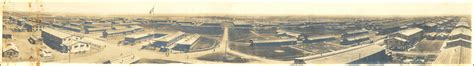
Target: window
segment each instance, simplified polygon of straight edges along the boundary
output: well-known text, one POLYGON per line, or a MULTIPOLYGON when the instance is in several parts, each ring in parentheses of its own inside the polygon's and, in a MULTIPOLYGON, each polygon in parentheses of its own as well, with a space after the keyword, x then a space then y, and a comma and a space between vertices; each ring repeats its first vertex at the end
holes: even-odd
POLYGON ((74 48, 78 48, 78 46, 74 46, 74 48))

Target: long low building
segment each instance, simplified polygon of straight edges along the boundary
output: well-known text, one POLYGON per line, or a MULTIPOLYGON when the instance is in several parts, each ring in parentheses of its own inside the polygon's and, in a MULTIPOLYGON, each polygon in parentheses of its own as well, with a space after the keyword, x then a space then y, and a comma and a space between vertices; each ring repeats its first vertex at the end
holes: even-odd
POLYGON ((281 35, 281 34, 288 35, 290 37, 294 37, 294 38, 298 37, 302 35, 301 32, 292 31, 280 29, 281 30, 276 30, 277 33, 281 35))
POLYGON ((48 39, 43 39, 43 42, 47 45, 53 49, 57 50, 64 53, 73 52, 77 52, 86 51, 83 49, 87 49, 89 46, 88 47, 87 43, 79 42, 77 41, 81 39, 81 37, 75 36, 58 31, 55 30, 50 28, 45 28, 43 29, 41 34, 42 38, 46 38, 48 39))
POLYGON ((125 35, 138 32, 141 31, 145 30, 144 29, 143 27, 137 26, 133 26, 131 27, 126 29, 122 29, 116 30, 105 31, 102 33, 102 37, 105 37, 119 35, 125 35))
POLYGON ((305 37, 305 40, 304 38, 303 43, 314 43, 328 41, 336 40, 335 36, 308 36, 310 37, 305 37))
POLYGON ((125 40, 124 38, 125 44, 128 44, 135 43, 147 40, 150 40, 154 38, 160 37, 164 35, 165 35, 167 34, 155 33, 142 33, 140 34, 133 34, 125 36, 125 40))
POLYGON ((472 64, 471 61, 471 48, 461 47, 462 46, 458 46, 456 47, 448 48, 441 51, 438 55, 436 59, 433 63, 434 64, 472 64))
POLYGON ((78 26, 73 26, 65 25, 67 26, 63 26, 63 29, 76 32, 81 32, 82 30, 82 28, 78 26))
POLYGON ((367 35, 358 35, 360 36, 348 37, 344 38, 341 43, 341 44, 345 45, 358 44, 363 44, 370 43, 370 38, 369 37, 371 36, 367 35))
POLYGON ((39 31, 45 26, 39 24, 39 23, 30 22, 26 22, 26 24, 24 26, 28 32, 32 32, 39 31))
POLYGON ((169 46, 174 45, 172 44, 176 44, 174 43, 179 40, 185 36, 184 34, 186 33, 179 31, 173 34, 168 34, 164 36, 154 39, 155 43, 154 41, 153 44, 151 46, 157 47, 161 48, 160 51, 167 51, 169 46), (161 50, 162 49, 164 50, 161 50))
POLYGON ((453 30, 452 31, 449 35, 449 39, 452 40, 459 38, 461 38, 469 40, 471 39, 471 33, 472 33, 470 29, 464 28, 457 28, 453 30))
POLYGON ((470 48, 472 43, 471 42, 470 40, 463 39, 461 38, 457 38, 459 39, 449 40, 447 41, 446 44, 445 48, 448 48, 458 46, 469 47, 470 48))
POLYGON ((277 46, 288 45, 292 45, 296 44, 297 40, 296 38, 289 38, 287 39, 279 39, 263 40, 250 40, 250 44, 252 44, 249 46, 277 46))
POLYGON ((369 34, 368 30, 364 29, 359 29, 361 30, 353 30, 344 32, 341 37, 343 38, 341 44, 346 45, 357 44, 361 44, 363 42, 368 41, 370 36, 369 36, 368 32, 369 34))
POLYGON ((103 32, 107 30, 110 30, 112 28, 110 27, 98 27, 96 28, 88 28, 84 29, 84 33, 87 34, 91 32, 103 32))
POLYGON ((238 29, 252 29, 256 27, 250 23, 246 22, 233 22, 233 27, 231 28, 238 29))
POLYGON ((386 45, 387 44, 386 48, 390 50, 398 51, 402 51, 407 50, 412 47, 414 46, 414 44, 422 39, 423 39, 423 29, 417 28, 409 28, 398 32, 392 36, 388 36, 390 37, 384 41, 386 45))
POLYGON ((467 22, 458 22, 455 27, 456 28, 466 28, 470 29, 470 24, 467 22))
POLYGON ((195 34, 187 36, 180 40, 175 43, 178 44, 174 47, 174 51, 175 50, 186 52, 190 51, 200 37, 200 35, 198 34, 195 34))

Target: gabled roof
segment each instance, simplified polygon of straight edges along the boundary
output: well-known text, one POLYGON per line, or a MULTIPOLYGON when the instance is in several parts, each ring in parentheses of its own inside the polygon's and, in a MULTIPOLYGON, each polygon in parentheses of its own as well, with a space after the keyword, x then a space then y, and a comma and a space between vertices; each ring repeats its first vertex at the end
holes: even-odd
POLYGON ((191 45, 195 42, 200 38, 200 35, 198 34, 195 34, 187 36, 180 40, 175 43, 179 44, 182 44, 191 45))
POLYGON ((424 31, 422 30, 424 29, 416 28, 408 28, 410 29, 406 29, 398 32, 398 33, 406 36, 410 36, 416 33, 424 31))
POLYGON ((43 31, 57 37, 62 38, 67 38, 68 37, 73 35, 68 34, 58 31, 55 30, 50 28, 43 28, 42 31, 43 31))
POLYGON ((465 22, 458 22, 456 25, 456 27, 468 27, 469 28, 470 27, 469 23, 465 22))
POLYGON ((359 29, 361 30, 357 30, 347 31, 346 34, 351 34, 363 32, 367 32, 369 30, 363 29, 359 29))
POLYGON ((395 37, 392 39, 399 40, 405 42, 409 41, 407 40, 399 37, 395 37))
POLYGON ((471 36, 471 30, 466 28, 457 28, 453 30, 452 31, 449 35, 450 36, 461 34, 469 36, 471 36))
POLYGON ((154 40, 157 41, 166 41, 164 42, 170 41, 179 37, 180 36, 186 34, 183 32, 179 31, 173 34, 170 34, 160 37, 154 40))
POLYGON ((306 38, 309 40, 321 39, 334 38, 337 36, 330 35, 326 35, 324 36, 311 36, 306 38))
POLYGON ((13 43, 10 43, 5 46, 3 48, 2 52, 3 52, 7 51, 11 49, 12 50, 19 51, 17 46, 13 43))
POLYGON ((472 43, 470 42, 472 41, 461 38, 457 38, 459 39, 449 40, 445 43, 457 42, 458 41, 462 41, 472 43))

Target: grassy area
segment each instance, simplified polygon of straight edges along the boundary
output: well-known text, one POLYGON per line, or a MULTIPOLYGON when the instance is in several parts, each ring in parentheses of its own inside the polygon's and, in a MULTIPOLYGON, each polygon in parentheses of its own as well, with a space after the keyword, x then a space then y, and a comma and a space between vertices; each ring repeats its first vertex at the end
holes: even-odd
MULTIPOLYGON (((183 63, 185 62, 173 61, 168 60, 156 59, 141 59, 139 60, 135 63, 133 64, 160 64, 175 63, 183 63)), ((184 64, 189 64, 187 63, 186 63, 184 64)))
POLYGON ((294 58, 306 56, 302 51, 296 50, 288 47, 276 46, 260 46, 256 47, 248 46, 243 45, 245 46, 234 44, 230 44, 230 48, 231 46, 232 50, 234 50, 247 54, 253 55, 266 58, 278 60, 285 60, 283 61, 293 60, 294 58))
POLYGON ((215 53, 211 54, 207 54, 209 55, 202 56, 196 59, 210 61, 220 61, 234 63, 245 63, 251 61, 251 60, 239 57, 235 55, 224 53, 215 53))

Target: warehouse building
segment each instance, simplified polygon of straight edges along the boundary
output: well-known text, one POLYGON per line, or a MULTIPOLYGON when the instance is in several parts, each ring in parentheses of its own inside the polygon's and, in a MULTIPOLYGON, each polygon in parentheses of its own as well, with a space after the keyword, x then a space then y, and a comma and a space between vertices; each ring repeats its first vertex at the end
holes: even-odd
POLYGON ((45 26, 40 25, 39 23, 27 22, 24 26, 27 31, 30 32, 34 32, 39 31, 45 26))
POLYGON ((176 32, 178 33, 170 34, 168 34, 164 36, 154 39, 155 43, 154 41, 153 44, 150 46, 159 47, 160 49, 160 51, 166 51, 170 48, 174 48, 169 46, 171 46, 174 45, 176 41, 181 40, 179 39, 183 38, 185 33, 180 31, 176 32))
POLYGON ((409 28, 398 32, 393 35, 393 36, 398 37, 405 39, 409 41, 413 41, 416 42, 424 38, 423 33, 425 32, 423 32, 424 30, 420 28, 409 28))
POLYGON ((416 43, 422 39, 423 39, 423 29, 417 28, 409 28, 398 32, 394 35, 389 37, 390 38, 385 40, 385 44, 387 44, 386 48, 390 50, 399 51, 403 51, 407 50, 412 47, 413 47, 415 43, 416 43))
POLYGON ((61 32, 55 30, 50 28, 45 28, 43 29, 42 30, 41 37, 44 38, 49 38, 47 39, 43 39, 43 42, 47 45, 53 49, 57 50, 61 52, 65 53, 69 52, 72 47, 69 47, 75 45, 76 44, 68 44, 71 43, 78 43, 75 41, 82 39, 79 37, 75 36, 61 32))
POLYGON ((368 42, 370 35, 369 37, 368 30, 364 29, 361 29, 359 30, 345 31, 347 32, 343 33, 342 38, 343 38, 341 44, 346 45, 356 44, 360 44, 367 43, 367 40, 368 42))
POLYGON ((195 44, 196 42, 200 37, 200 35, 198 34, 195 34, 187 36, 176 42, 177 45, 172 49, 176 50, 186 52, 190 51, 195 44))
POLYGON ((250 40, 250 44, 252 44, 249 46, 278 46, 289 45, 293 45, 297 43, 297 39, 293 38, 289 38, 287 39, 278 39, 262 40, 250 40))
POLYGON ((336 40, 335 36, 305 36, 303 43, 316 43, 330 41, 336 40))

